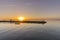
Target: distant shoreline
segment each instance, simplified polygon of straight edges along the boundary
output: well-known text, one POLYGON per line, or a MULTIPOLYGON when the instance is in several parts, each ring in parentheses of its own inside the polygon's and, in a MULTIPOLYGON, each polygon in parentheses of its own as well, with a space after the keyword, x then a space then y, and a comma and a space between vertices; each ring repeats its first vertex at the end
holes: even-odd
POLYGON ((35 23, 44 24, 48 22, 45 21, 0 21, 0 24, 2 22, 13 23, 18 23, 16 24, 23 23, 35 23))

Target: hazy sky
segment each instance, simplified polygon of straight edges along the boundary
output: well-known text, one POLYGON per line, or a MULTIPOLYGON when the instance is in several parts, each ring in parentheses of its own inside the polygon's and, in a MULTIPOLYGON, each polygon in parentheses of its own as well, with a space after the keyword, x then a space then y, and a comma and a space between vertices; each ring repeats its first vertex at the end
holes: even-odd
POLYGON ((57 17, 55 18, 60 18, 60 0, 0 0, 0 18, 3 17, 10 17, 19 16, 32 17, 41 17, 45 18, 48 17, 53 18, 57 17))

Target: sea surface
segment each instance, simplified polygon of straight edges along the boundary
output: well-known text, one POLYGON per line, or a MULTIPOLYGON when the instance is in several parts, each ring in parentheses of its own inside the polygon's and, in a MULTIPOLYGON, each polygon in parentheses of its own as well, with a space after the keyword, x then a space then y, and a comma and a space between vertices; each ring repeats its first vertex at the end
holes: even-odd
POLYGON ((0 23, 0 40, 60 40, 60 21, 47 21, 47 23, 45 24, 38 24, 24 23, 17 24, 11 23, 0 23))

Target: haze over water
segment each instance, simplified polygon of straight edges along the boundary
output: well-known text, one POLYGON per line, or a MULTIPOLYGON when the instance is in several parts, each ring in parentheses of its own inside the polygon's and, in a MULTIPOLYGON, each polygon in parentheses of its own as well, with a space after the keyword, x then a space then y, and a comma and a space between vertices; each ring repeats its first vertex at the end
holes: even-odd
POLYGON ((26 23, 17 25, 16 24, 4 23, 0 23, 0 40, 60 40, 60 21, 48 21, 47 23, 43 25, 41 24, 32 24, 28 23, 30 24, 27 23, 25 24, 26 23))
MULTIPOLYGON (((14 21, 25 21, 29 20, 27 21, 31 20, 29 21, 34 20, 39 20, 39 21, 41 20, 44 21, 42 20, 46 21, 43 19, 50 20, 54 20, 52 21, 47 21, 47 23, 45 24, 36 24, 24 23, 20 23, 19 25, 11 23, 0 23, 0 40, 60 40, 60 0, 0 0, 0 21, 3 21, 1 22, 5 21, 9 21, 9 22, 14 21)), ((15 23, 17 22, 13 22, 15 23)))

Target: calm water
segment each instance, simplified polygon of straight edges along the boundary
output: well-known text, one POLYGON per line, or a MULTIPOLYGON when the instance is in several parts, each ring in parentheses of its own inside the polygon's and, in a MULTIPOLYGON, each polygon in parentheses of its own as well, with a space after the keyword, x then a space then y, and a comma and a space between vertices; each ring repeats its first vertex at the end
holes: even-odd
POLYGON ((41 24, 22 24, 22 23, 19 25, 7 23, 0 23, 0 40, 60 40, 60 21, 47 21, 49 22, 43 25, 41 24))

